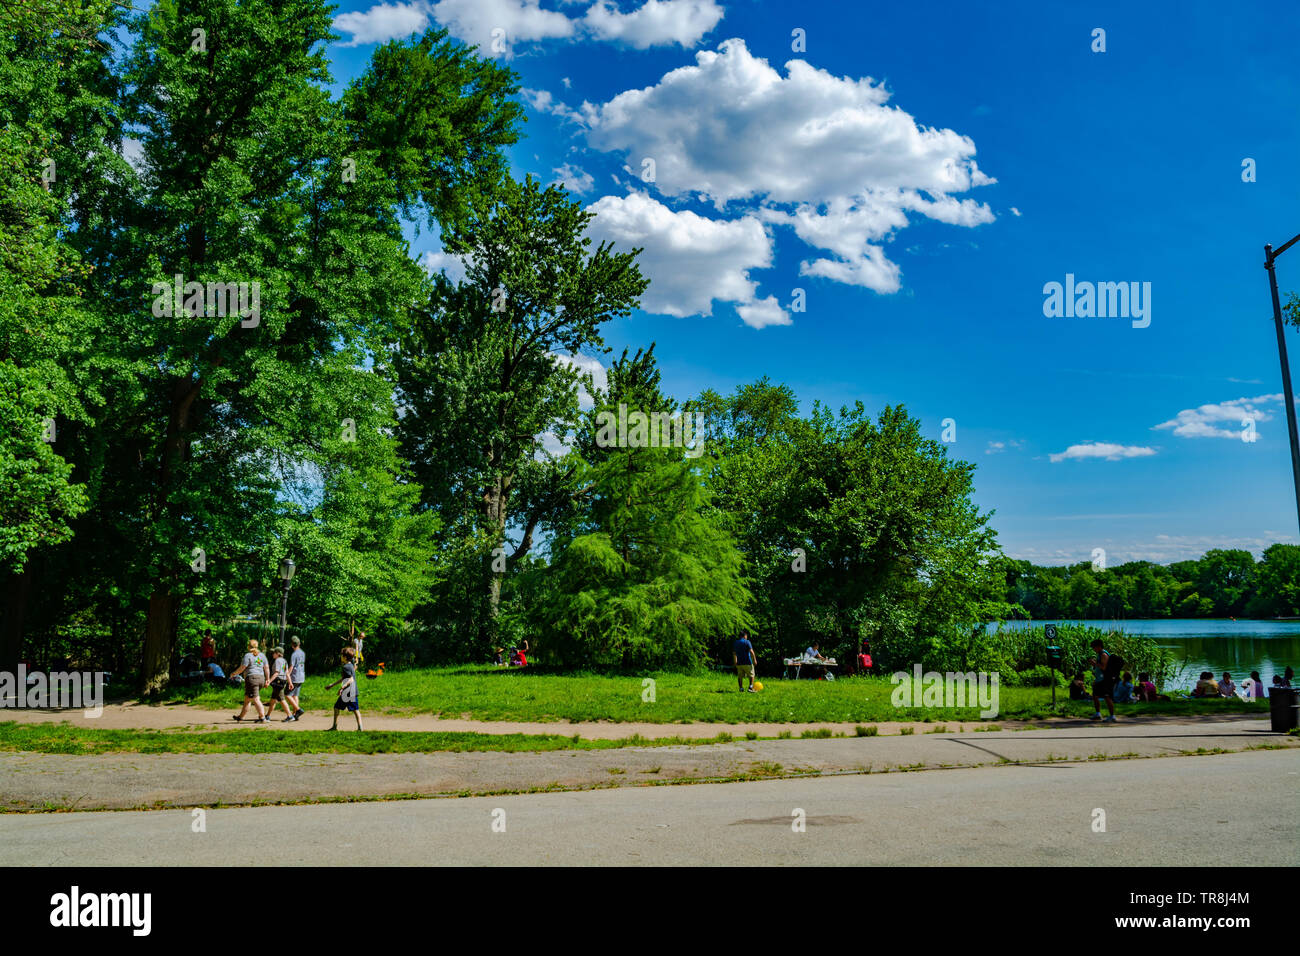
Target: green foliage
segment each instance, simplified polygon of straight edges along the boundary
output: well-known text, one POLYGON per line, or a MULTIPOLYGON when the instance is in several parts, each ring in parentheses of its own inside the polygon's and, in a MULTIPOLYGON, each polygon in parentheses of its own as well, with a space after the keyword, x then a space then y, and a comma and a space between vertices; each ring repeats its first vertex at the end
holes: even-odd
POLYGON ((633 668, 702 666, 711 644, 731 637, 748 624, 749 593, 742 580, 740 552, 712 514, 701 473, 682 447, 603 446, 597 439, 599 417, 640 414, 679 415, 678 407, 659 392, 659 375, 651 352, 629 358, 625 352, 609 371, 609 392, 599 392, 585 433, 577 440, 590 459, 580 475, 590 510, 570 539, 554 541, 554 592, 536 614, 543 637, 538 644, 555 659, 571 664, 633 668))
POLYGON ((758 601, 760 653, 770 661, 804 648, 815 637, 834 655, 851 658, 861 640, 870 640, 877 667, 892 668, 932 657, 938 648, 961 645, 985 621, 1005 611, 1003 601, 988 598, 994 592, 996 537, 970 499, 974 465, 948 459, 945 447, 921 436, 919 423, 900 407, 887 407, 873 419, 860 403, 835 415, 818 404, 807 418, 799 417, 793 392, 763 380, 726 399, 708 392, 692 405, 704 413, 708 430, 710 481, 718 508, 746 556, 758 601))
POLYGON ((1080 619, 1251 617, 1293 616, 1300 614, 1300 545, 1275 545, 1267 550, 1258 565, 1248 551, 1213 549, 1198 559, 1164 566, 1138 560, 1099 571, 1086 562, 1068 566, 1039 567, 1027 561, 1002 558, 997 561, 1003 599, 1035 619, 1067 618, 1080 619))

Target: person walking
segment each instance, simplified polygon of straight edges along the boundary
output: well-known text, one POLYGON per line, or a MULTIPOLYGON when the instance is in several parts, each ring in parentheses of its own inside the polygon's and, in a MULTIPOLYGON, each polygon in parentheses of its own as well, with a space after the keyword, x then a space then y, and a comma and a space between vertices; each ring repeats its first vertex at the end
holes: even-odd
POLYGON ((305 679, 305 653, 301 648, 301 639, 295 635, 291 640, 292 651, 289 660, 289 688, 286 696, 293 710, 292 719, 296 720, 302 716, 303 712, 300 706, 300 696, 303 683, 305 679))
POLYGON ((741 635, 733 644, 733 664, 736 668, 739 691, 745 692, 744 680, 747 676, 749 684, 748 692, 756 692, 754 687, 756 668, 756 656, 747 632, 742 631, 741 635))
POLYGON ((274 712, 277 702, 286 714, 285 722, 292 722, 295 718, 286 700, 287 689, 289 685, 289 675, 288 664, 284 657, 284 650, 282 646, 277 646, 272 649, 270 689, 272 696, 268 711, 268 718, 274 712))
POLYGON ((341 675, 341 679, 327 686, 327 690, 339 686, 339 694, 334 705, 332 731, 336 731, 339 712, 344 709, 352 711, 356 717, 358 731, 363 730, 359 705, 358 686, 356 678, 356 651, 350 647, 343 649, 341 675))
POLYGON ((254 639, 248 642, 247 651, 239 667, 232 673, 231 678, 244 675, 244 701, 239 715, 232 718, 237 721, 243 720, 251 703, 258 714, 256 723, 267 723, 268 719, 260 697, 261 688, 265 685, 270 666, 266 658, 260 651, 258 641, 254 639))

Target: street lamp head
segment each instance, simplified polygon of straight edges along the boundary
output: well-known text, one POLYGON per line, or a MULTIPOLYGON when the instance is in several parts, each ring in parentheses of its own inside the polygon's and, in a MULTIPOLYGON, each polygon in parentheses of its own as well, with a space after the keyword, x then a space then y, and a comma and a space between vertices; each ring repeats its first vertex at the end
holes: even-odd
POLYGON ((283 581, 287 584, 290 582, 295 572, 295 563, 289 558, 283 558, 280 563, 280 575, 283 581))

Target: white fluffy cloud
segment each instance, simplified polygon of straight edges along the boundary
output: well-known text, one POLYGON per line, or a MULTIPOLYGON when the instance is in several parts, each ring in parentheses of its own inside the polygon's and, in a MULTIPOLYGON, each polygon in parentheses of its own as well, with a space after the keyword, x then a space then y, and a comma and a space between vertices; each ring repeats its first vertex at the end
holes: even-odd
MULTIPOLYGON (((573 16, 560 10, 541 7, 540 0, 409 0, 405 2, 379 3, 364 11, 340 14, 334 21, 335 29, 352 35, 346 46, 384 42, 424 30, 432 19, 447 28, 451 35, 466 43, 476 45, 487 56, 509 51, 511 43, 588 38, 625 44, 639 49, 665 45, 693 46, 722 19, 723 9, 713 0, 648 0, 626 14, 607 0, 598 0, 573 16)), ((576 4, 561 0, 560 5, 573 8, 576 4)))
POLYGON ((493 46, 494 39, 507 47, 513 43, 575 37, 578 25, 564 13, 541 8, 539 0, 440 0, 432 5, 432 16, 455 37, 467 43, 477 45, 486 56, 498 52, 493 46), (504 31, 494 35, 493 30, 504 31))
POLYGON ((602 40, 623 42, 638 49, 673 44, 691 48, 723 18, 723 9, 713 0, 647 0, 643 5, 628 13, 622 13, 610 0, 599 0, 587 10, 583 22, 592 35, 602 40))
POLYGON ((1272 414, 1259 406, 1263 404, 1281 405, 1283 398, 1281 393, 1248 398, 1241 398, 1218 403, 1206 404, 1193 409, 1182 410, 1172 419, 1154 426, 1157 430, 1171 430, 1175 436, 1186 438, 1216 437, 1241 440, 1243 420, 1250 419, 1257 423, 1272 420, 1272 414), (1222 427, 1225 422, 1229 427, 1222 427))
POLYGON ((637 262, 652 282, 641 302, 645 311, 676 316, 711 315, 714 300, 735 303, 743 321, 754 328, 790 323, 790 318, 774 297, 757 298, 757 282, 749 278, 749 270, 769 267, 772 263, 773 242, 761 222, 752 216, 723 221, 710 219, 689 211, 674 211, 645 193, 633 193, 625 197, 606 196, 586 208, 596 214, 588 230, 595 241, 612 241, 624 249, 639 245, 645 250, 637 262))
POLYGON ((1074 459, 1103 459, 1109 461, 1116 461, 1131 458, 1154 456, 1157 452, 1153 448, 1142 446, 1126 446, 1113 443, 1099 442, 1086 442, 1081 444, 1071 445, 1064 452, 1051 454, 1049 458, 1052 463, 1074 459))
POLYGON ((832 254, 803 262, 800 272, 890 293, 900 289, 900 268, 886 257, 881 242, 909 223, 909 213, 967 228, 995 219, 988 205, 953 195, 994 182, 976 166, 974 141, 951 130, 921 126, 904 110, 888 105, 890 94, 870 78, 837 77, 800 59, 787 62, 784 75, 749 52, 743 40, 731 38, 714 51, 698 51, 695 64, 672 70, 653 86, 623 92, 605 104, 583 105, 582 118, 590 147, 626 155, 631 167, 640 170, 646 157, 655 161, 655 188, 670 197, 698 197, 711 201, 721 214, 734 202, 756 207, 753 213, 768 223, 790 227, 804 243, 832 254))
POLYGON ((335 30, 352 35, 350 40, 344 42, 342 46, 356 46, 364 44, 384 42, 424 30, 430 20, 429 4, 417 0, 407 3, 379 3, 362 12, 342 13, 333 20, 335 30))

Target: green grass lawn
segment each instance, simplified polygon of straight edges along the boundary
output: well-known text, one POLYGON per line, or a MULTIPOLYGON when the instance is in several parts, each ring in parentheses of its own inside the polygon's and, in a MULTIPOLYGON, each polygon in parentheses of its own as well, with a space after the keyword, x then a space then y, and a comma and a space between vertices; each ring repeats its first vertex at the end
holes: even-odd
MULTIPOLYGON (((596 674, 552 674, 536 669, 508 670, 491 667, 464 666, 387 672, 377 679, 359 682, 362 713, 423 714, 501 721, 639 721, 664 724, 698 722, 761 722, 786 723, 980 720, 978 708, 895 708, 890 700, 895 687, 887 677, 850 678, 833 681, 785 681, 773 676, 763 680, 764 690, 756 694, 738 693, 735 679, 725 674, 654 673, 654 701, 643 700, 643 677, 596 674)), ((1001 686, 997 720, 1039 719, 1054 715, 1081 717, 1093 712, 1088 702, 1071 702, 1059 691, 1057 710, 1052 711, 1050 688, 1022 688, 1001 686)), ((1225 700, 1175 700, 1167 703, 1119 705, 1118 715, 1175 714, 1268 713, 1268 703, 1225 700)), ((173 690, 166 697, 214 709, 239 709, 243 690, 224 686, 173 690)), ((331 710, 337 693, 323 689, 336 675, 310 676, 301 705, 311 711, 331 710)))
POLYGON ((725 741, 729 736, 707 740, 688 740, 677 737, 649 739, 638 736, 620 740, 582 739, 577 736, 386 731, 282 731, 254 725, 246 730, 207 732, 91 729, 66 723, 59 724, 0 722, 0 751, 90 755, 122 752, 137 753, 333 753, 354 754, 493 751, 506 752, 535 752, 565 750, 595 750, 692 744, 704 745, 725 741))

